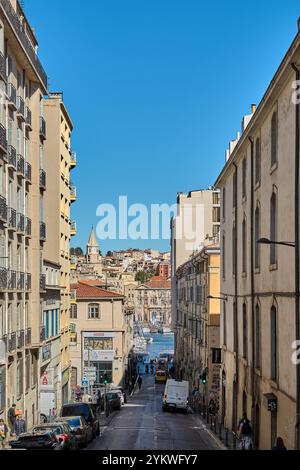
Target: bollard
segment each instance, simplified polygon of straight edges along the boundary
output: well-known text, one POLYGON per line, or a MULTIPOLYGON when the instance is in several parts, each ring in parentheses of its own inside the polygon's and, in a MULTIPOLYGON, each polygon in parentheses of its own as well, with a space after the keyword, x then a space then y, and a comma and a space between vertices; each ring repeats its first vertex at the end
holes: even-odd
POLYGON ((225 428, 225 444, 228 449, 228 428, 225 428))
POLYGON ((236 436, 233 432, 233 449, 236 450, 236 436))

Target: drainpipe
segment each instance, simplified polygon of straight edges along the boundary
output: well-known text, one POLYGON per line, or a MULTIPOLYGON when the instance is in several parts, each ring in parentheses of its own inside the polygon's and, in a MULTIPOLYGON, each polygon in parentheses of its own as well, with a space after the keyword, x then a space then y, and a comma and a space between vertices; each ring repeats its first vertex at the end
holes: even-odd
MULTIPOLYGON (((299 101, 295 105, 295 187, 294 191, 295 205, 294 221, 295 235, 295 331, 295 338, 299 343, 300 337, 300 311, 299 313, 300 300, 299 263, 300 258, 299 247, 299 169, 299 156, 300 147, 299 136, 300 114, 300 110, 299 101)), ((300 362, 296 366, 296 419, 295 442, 295 449, 299 451, 300 415, 300 362)), ((292 67, 296 74, 296 80, 300 81, 300 71, 298 67, 295 63, 291 63, 292 67)))
POLYGON ((238 245, 237 241, 238 237, 237 235, 238 231, 238 212, 237 208, 238 198, 238 183, 237 166, 233 161, 233 165, 235 169, 235 181, 234 185, 235 197, 235 235, 234 233, 235 241, 235 299, 234 297, 235 305, 235 320, 236 342, 236 381, 235 379, 236 384, 235 405, 234 403, 236 413, 234 427, 235 431, 237 426, 238 400, 238 395, 239 373, 239 357, 238 324, 238 314, 237 316, 238 306, 237 302, 238 298, 238 245))
POLYGON ((250 229, 251 231, 251 242, 250 246, 251 252, 251 319, 252 341, 252 371, 251 375, 252 383, 252 402, 251 417, 251 421, 256 427, 256 423, 254 423, 256 394, 255 383, 255 323, 255 308, 254 304, 255 298, 254 270, 254 255, 255 251, 254 244, 257 240, 254 240, 254 141, 252 137, 248 137, 251 145, 251 205, 250 229))

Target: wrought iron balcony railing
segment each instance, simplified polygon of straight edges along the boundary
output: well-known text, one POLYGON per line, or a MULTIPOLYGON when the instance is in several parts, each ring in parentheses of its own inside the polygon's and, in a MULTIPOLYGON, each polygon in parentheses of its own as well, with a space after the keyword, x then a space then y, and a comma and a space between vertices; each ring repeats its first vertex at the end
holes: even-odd
POLYGON ((44 170, 40 169, 40 188, 43 190, 47 189, 46 188, 46 172, 44 170))
POLYGON ((7 86, 7 90, 8 102, 9 105, 16 109, 17 99, 17 94, 15 86, 10 82, 9 82, 7 86))
POLYGON ((6 82, 7 80, 6 65, 6 61, 4 56, 0 51, 0 75, 2 79, 6 82))
POLYGON ((25 104, 24 99, 20 96, 18 94, 17 99, 17 115, 23 119, 25 119, 25 104))
POLYGON ((17 157, 17 171, 20 175, 24 177, 25 175, 25 161, 22 155, 18 154, 17 157))
POLYGON ((14 169, 16 169, 17 159, 16 153, 16 149, 11 145, 9 145, 8 148, 8 165, 14 169))
POLYGON ((46 224, 44 222, 40 222, 40 239, 41 241, 45 241, 46 239, 46 224))
POLYGON ((24 26, 24 19, 23 22, 13 7, 10 0, 0 0, 0 5, 4 13, 7 17, 17 37, 21 43, 33 66, 35 70, 42 82, 45 89, 47 89, 47 76, 42 66, 34 48, 25 31, 24 26))
POLYGON ((40 135, 42 139, 46 139, 46 123, 45 119, 41 116, 40 117, 40 135))
POLYGON ((32 114, 30 108, 27 106, 26 105, 25 112, 25 118, 26 126, 31 129, 32 125, 32 114))
POLYGON ((40 276, 40 289, 41 291, 45 291, 46 289, 46 275, 42 274, 40 276))
POLYGON ((40 329, 40 341, 41 343, 45 341, 46 339, 46 330, 45 326, 41 326, 40 329))
POLYGON ((0 196, 0 220, 1 220, 6 223, 7 221, 8 211, 6 199, 2 196, 0 196))
POLYGON ((20 233, 25 233, 25 216, 23 214, 19 213, 17 215, 17 231, 20 233))
POLYGON ((17 276, 16 271, 10 270, 8 272, 8 276, 7 287, 9 290, 13 290, 16 289, 17 280, 17 276))
POLYGON ((25 177, 27 181, 31 183, 32 177, 32 168, 30 163, 26 162, 25 163, 25 177))
POLYGON ((7 221, 8 227, 9 229, 16 230, 17 222, 17 214, 15 209, 9 207, 8 210, 8 223, 7 221))
POLYGON ((14 333, 10 333, 8 336, 8 351, 11 352, 15 351, 16 350, 17 342, 16 340, 17 338, 15 331, 14 333))
POLYGON ((32 233, 32 223, 31 219, 27 217, 26 220, 26 228, 25 233, 27 237, 31 237, 32 233))
POLYGON ((25 331, 23 330, 19 331, 18 330, 17 337, 17 347, 18 349, 22 349, 24 347, 25 343, 25 331))
POLYGON ((30 291, 32 286, 32 278, 31 273, 26 273, 25 280, 26 278, 25 285, 25 289, 26 291, 30 291))
POLYGON ((7 288, 8 278, 8 272, 6 268, 2 267, 0 269, 0 289, 5 289, 7 288))
POLYGON ((17 289, 20 290, 24 290, 25 288, 25 274, 21 272, 18 272, 17 275, 17 289))
POLYGON ((6 153, 7 153, 7 142, 6 131, 5 127, 1 124, 0 125, 0 146, 3 152, 6 153))

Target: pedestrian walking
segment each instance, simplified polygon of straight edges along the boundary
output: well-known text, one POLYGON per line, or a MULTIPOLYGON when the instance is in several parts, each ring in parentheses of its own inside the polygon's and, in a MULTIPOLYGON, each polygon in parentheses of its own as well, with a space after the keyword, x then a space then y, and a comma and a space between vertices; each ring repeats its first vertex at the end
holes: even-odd
POLYGON ((8 432, 8 428, 6 424, 3 419, 0 419, 0 445, 2 449, 2 451, 5 447, 6 440, 8 432))
POLYGON ((251 423, 247 416, 247 413, 244 413, 242 418, 240 419, 238 427, 238 432, 240 437, 241 443, 241 447, 244 451, 245 450, 253 449, 252 434, 252 428, 251 423))
POLYGON ((142 385, 142 381, 143 383, 142 378, 140 375, 138 379, 138 383, 139 391, 141 389, 142 385))
POLYGON ((27 432, 27 427, 25 419, 23 418, 21 414, 19 414, 16 419, 14 425, 14 434, 18 437, 19 435, 27 432))
POLYGON ((285 447, 283 439, 281 437, 277 437, 275 446, 271 449, 275 451, 280 451, 287 450, 287 448, 285 447))
POLYGON ((16 419, 16 404, 11 404, 13 405, 9 408, 7 418, 8 416, 8 424, 10 431, 10 436, 12 436, 14 431, 14 426, 16 419))

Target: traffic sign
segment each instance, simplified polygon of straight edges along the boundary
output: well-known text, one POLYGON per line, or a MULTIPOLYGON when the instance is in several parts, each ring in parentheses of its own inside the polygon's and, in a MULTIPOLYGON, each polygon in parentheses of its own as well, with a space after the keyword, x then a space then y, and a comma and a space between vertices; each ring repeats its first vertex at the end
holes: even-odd
POLYGON ((81 378, 81 386, 84 387, 88 387, 89 385, 89 380, 87 378, 83 378, 82 380, 81 378))
POLYGON ((97 374, 96 373, 96 367, 84 367, 84 374, 93 373, 97 374))

